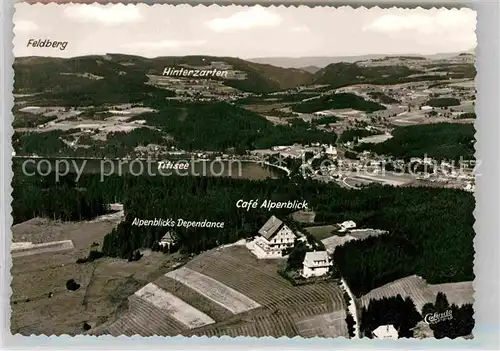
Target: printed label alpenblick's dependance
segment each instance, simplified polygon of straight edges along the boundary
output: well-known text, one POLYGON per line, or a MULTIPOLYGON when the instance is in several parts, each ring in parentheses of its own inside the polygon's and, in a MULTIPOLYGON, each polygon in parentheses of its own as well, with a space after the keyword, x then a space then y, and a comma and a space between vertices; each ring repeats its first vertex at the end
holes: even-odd
POLYGON ((178 220, 157 218, 148 220, 143 219, 135 218, 131 225, 136 226, 149 226, 170 227, 199 228, 224 228, 224 222, 214 222, 206 220, 202 221, 187 221, 183 219, 176 219, 178 220))

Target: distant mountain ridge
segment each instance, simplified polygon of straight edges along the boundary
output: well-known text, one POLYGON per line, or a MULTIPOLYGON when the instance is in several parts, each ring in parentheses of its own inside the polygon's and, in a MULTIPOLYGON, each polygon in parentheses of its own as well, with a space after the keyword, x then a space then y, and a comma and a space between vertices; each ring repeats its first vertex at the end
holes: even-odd
POLYGON ((285 68, 300 68, 312 66, 315 66, 319 68, 323 68, 331 64, 343 62, 353 63, 359 61, 377 59, 381 59, 387 57, 409 57, 433 59, 441 59, 456 56, 462 53, 469 53, 474 54, 475 48, 464 52, 440 53, 431 55, 411 54, 375 54, 363 55, 341 56, 322 56, 300 57, 295 58, 293 57, 271 57, 251 58, 246 60, 251 62, 263 64, 269 64, 285 68))
POLYGON ((314 74, 320 70, 322 68, 315 66, 307 66, 305 67, 300 67, 300 69, 304 70, 313 74, 314 74))
POLYGON ((255 63, 232 57, 196 56, 181 56, 146 58, 138 56, 119 54, 108 54, 104 55, 93 55, 68 58, 34 57, 24 57, 16 58, 13 65, 15 73, 15 90, 40 90, 45 89, 48 82, 65 90, 73 78, 60 74, 72 73, 76 74, 89 73, 114 80, 120 72, 125 83, 131 76, 136 83, 144 82, 147 74, 161 75, 165 67, 178 65, 205 66, 209 63, 220 61, 232 66, 234 70, 246 72, 246 80, 224 80, 224 84, 243 91, 258 93, 268 93, 288 89, 307 84, 311 81, 312 73, 302 69, 277 67, 272 65, 255 63))
MULTIPOLYGON (((344 61, 330 64, 323 67, 303 65, 298 68, 285 68, 266 63, 257 63, 233 57, 195 56, 179 56, 150 58, 121 54, 83 56, 70 58, 46 57, 17 57, 14 62, 14 93, 22 94, 41 93, 50 94, 53 98, 67 100, 69 96, 73 100, 80 96, 86 96, 92 101, 94 96, 106 96, 112 100, 121 100, 119 95, 128 95, 132 101, 139 101, 158 88, 145 84, 149 79, 146 75, 162 75, 164 68, 182 65, 207 67, 214 63, 222 63, 234 70, 244 73, 245 79, 220 79, 224 85, 232 87, 241 91, 259 94, 266 94, 314 84, 327 85, 334 88, 356 84, 394 84, 422 80, 434 80, 454 78, 473 78, 476 72, 472 63, 451 66, 444 63, 438 65, 446 75, 436 76, 425 75, 425 70, 413 69, 403 65, 380 62, 375 66, 366 66, 344 61)), ((363 58, 378 56, 356 56, 356 62, 363 58)), ((449 57, 458 55, 445 54, 449 57)), ((389 56, 381 55, 383 59, 389 56)), ((398 55, 397 57, 410 57, 398 55)), ((418 56, 410 56, 418 59, 418 56)))

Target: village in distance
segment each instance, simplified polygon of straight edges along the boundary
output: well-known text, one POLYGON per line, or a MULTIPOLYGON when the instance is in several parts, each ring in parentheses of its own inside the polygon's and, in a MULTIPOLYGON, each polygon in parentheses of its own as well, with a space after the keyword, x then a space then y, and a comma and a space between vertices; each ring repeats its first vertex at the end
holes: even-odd
MULTIPOLYGON (((34 38, 22 22, 16 33, 13 136, 11 333, 25 335, 272 337, 375 339, 472 338, 474 325, 474 194, 479 163, 475 156, 476 55, 469 44, 437 53, 430 35, 410 50, 435 48, 432 54, 406 54, 294 57, 244 56, 248 47, 234 44, 235 55, 229 57, 217 41, 191 40, 121 43, 112 26, 102 26, 102 41, 115 51, 101 53, 98 44, 74 45, 82 38, 68 29, 68 40, 34 38), (221 54, 164 54, 183 41, 188 48, 221 54)), ((209 9, 191 9, 208 18, 202 33, 224 36, 229 24, 209 9)), ((285 37, 305 46, 323 38, 308 25, 284 31, 285 37)), ((159 5, 155 11, 132 9, 142 16, 171 15, 171 20, 198 18, 159 5)), ((388 30, 377 21, 392 10, 381 10, 359 31, 359 38, 388 30)), ((262 18, 289 18, 285 9, 233 9, 262 18)), ((45 27, 78 23, 70 10, 63 12, 53 8, 59 19, 45 27)), ((274 49, 271 39, 248 35, 261 48, 274 49)), ((435 22, 444 19, 434 10, 424 13, 435 22)), ((456 15, 468 24, 473 15, 463 11, 456 15)), ((276 34, 289 22, 275 21, 276 34)), ((31 14, 19 5, 18 17, 31 14)), ((425 35, 426 31, 415 31, 407 35, 425 35)))

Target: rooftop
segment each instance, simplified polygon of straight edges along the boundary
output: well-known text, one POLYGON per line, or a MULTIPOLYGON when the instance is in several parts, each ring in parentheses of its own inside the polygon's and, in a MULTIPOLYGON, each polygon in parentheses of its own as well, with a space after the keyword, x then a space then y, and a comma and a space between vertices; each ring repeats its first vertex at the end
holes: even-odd
POLYGON ((175 236, 170 232, 167 232, 161 239, 161 241, 173 241, 175 240, 175 236))
POLYGON ((283 223, 282 221, 273 215, 262 227, 258 232, 261 235, 267 239, 271 238, 279 229, 283 223))
POLYGON ((396 329, 395 329, 393 325, 381 325, 373 331, 373 333, 377 338, 382 339, 397 339, 398 337, 398 333, 396 329))
POLYGON ((307 252, 305 256, 305 261, 313 262, 314 261, 328 261, 329 259, 329 257, 327 251, 317 251, 313 252, 307 252))

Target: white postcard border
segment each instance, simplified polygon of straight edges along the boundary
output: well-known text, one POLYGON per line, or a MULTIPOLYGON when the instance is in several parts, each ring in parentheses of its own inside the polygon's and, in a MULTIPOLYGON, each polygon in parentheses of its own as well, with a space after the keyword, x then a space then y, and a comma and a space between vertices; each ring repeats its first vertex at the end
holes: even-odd
MULTIPOLYGON (((307 5, 317 4, 367 6, 378 4, 380 8, 398 6, 405 7, 471 7, 477 11, 477 88, 478 92, 476 112, 479 116, 476 121, 476 158, 483 160, 476 188, 475 231, 475 275, 474 285, 476 292, 474 305, 476 324, 474 331, 475 340, 407 340, 389 341, 333 339, 243 338, 232 339, 228 337, 216 338, 152 337, 110 337, 63 336, 59 337, 35 336, 27 337, 10 335, 10 271, 11 265, 10 248, 11 236, 10 227, 12 223, 11 213, 11 158, 12 148, 10 140, 13 133, 11 109, 13 105, 12 88, 13 84, 12 23, 14 0, 2 1, 1 15, 2 31, 2 49, 0 60, 2 65, 0 103, 3 117, 0 138, 2 143, 1 162, 0 218, 2 234, 0 242, 2 253, 0 257, 0 290, 2 309, 0 317, 1 348, 14 349, 46 348, 51 349, 147 349, 196 350, 217 348, 221 350, 288 349, 373 349, 410 349, 465 348, 479 350, 498 349, 499 313, 498 255, 499 241, 499 177, 499 98, 499 18, 500 4, 494 0, 462 1, 365 1, 312 1, 292 2, 307 5)), ((220 4, 250 4, 249 1, 219 1, 220 4)), ((185 3, 181 1, 151 1, 148 3, 185 3)), ((191 4, 208 3, 213 5, 214 1, 199 1, 189 0, 191 4)), ((266 2, 266 4, 291 4, 291 1, 276 2, 266 2)))

